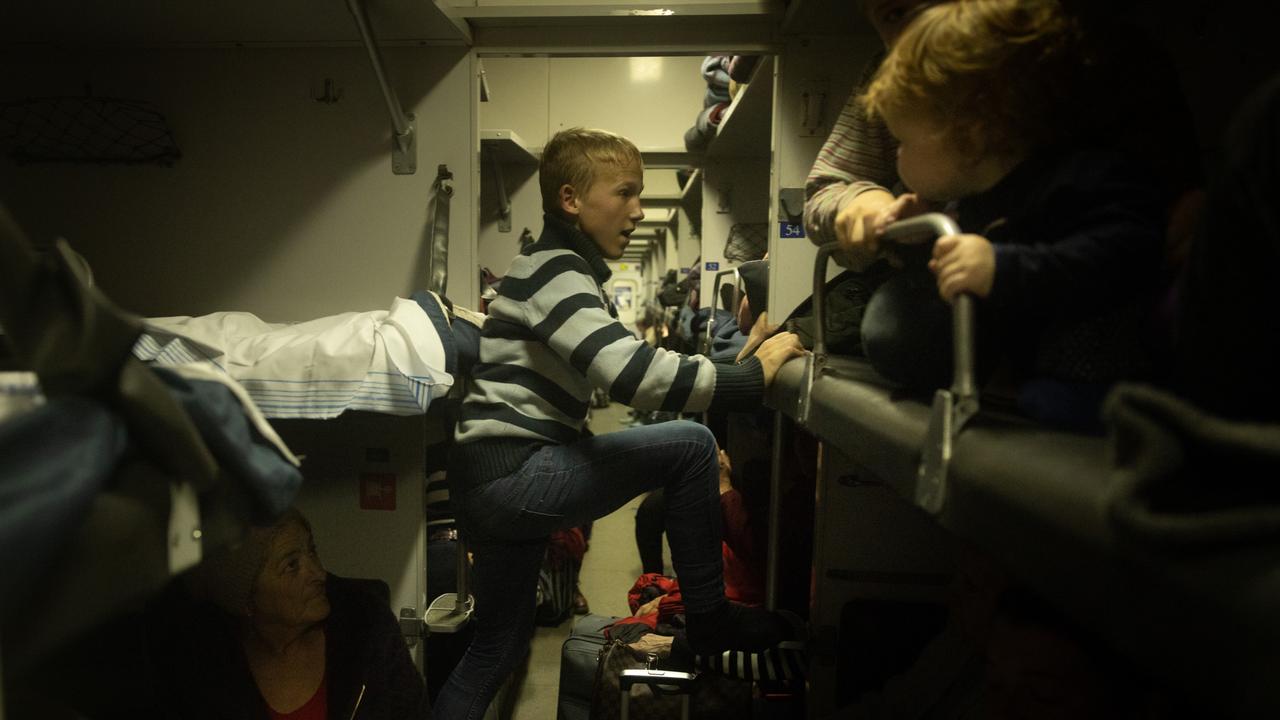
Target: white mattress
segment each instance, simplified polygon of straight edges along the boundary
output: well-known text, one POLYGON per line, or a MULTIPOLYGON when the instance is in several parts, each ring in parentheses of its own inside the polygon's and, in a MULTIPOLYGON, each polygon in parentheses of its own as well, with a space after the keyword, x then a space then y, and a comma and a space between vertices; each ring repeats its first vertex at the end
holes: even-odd
POLYGON ((435 325, 417 302, 397 297, 388 310, 346 313, 295 324, 266 323, 250 313, 220 312, 198 317, 148 318, 145 331, 134 347, 134 354, 144 361, 161 366, 199 365, 215 369, 241 384, 264 415, 270 418, 331 418, 351 409, 398 415, 424 414, 433 399, 448 393, 454 379, 445 370, 445 350, 435 325))

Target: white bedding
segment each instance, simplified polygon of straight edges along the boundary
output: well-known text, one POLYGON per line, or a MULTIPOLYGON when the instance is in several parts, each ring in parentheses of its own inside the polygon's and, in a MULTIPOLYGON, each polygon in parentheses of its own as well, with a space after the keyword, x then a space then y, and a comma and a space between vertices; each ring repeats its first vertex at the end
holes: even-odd
POLYGON ((433 399, 448 393, 454 379, 445 370, 445 352, 437 330, 424 310, 414 301, 396 297, 389 310, 346 313, 295 324, 267 324, 254 315, 240 312, 221 312, 198 317, 148 318, 145 331, 134 347, 134 354, 144 361, 163 366, 196 364, 218 369, 242 385, 263 413, 269 418, 330 418, 352 409, 399 415, 423 414, 433 399))

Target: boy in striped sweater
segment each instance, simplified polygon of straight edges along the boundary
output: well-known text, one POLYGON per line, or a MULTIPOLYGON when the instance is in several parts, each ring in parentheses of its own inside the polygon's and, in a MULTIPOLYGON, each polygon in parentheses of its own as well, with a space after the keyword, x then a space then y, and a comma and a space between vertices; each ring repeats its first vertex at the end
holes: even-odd
POLYGON ((749 409, 759 408, 764 390, 784 362, 804 353, 795 334, 780 333, 764 343, 755 356, 737 364, 720 364, 647 346, 622 325, 601 286, 611 276, 605 260, 620 258, 640 220, 644 165, 632 142, 607 132, 574 128, 558 133, 544 148, 539 173, 545 216, 542 237, 513 260, 482 331, 480 357, 462 408, 449 470, 459 517, 475 551, 477 635, 435 703, 436 718, 481 718, 499 685, 526 653, 532 629, 536 580, 547 537, 556 529, 571 527, 608 514, 644 492, 662 487, 667 495, 667 535, 686 604, 690 644, 699 652, 765 648, 787 638, 788 624, 775 613, 728 603, 723 595, 717 447, 706 427, 685 421, 656 424, 582 439, 592 388, 606 389, 612 399, 640 409, 697 412, 710 408, 749 409))

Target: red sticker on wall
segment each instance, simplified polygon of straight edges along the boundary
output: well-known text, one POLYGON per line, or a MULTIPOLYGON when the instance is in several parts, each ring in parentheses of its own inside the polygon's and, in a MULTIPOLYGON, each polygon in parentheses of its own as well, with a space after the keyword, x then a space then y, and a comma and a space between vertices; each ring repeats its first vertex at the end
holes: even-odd
POLYGON ((360 508, 367 510, 383 510, 394 511, 396 507, 396 475, 387 473, 366 473, 360 475, 359 481, 360 487, 360 508))

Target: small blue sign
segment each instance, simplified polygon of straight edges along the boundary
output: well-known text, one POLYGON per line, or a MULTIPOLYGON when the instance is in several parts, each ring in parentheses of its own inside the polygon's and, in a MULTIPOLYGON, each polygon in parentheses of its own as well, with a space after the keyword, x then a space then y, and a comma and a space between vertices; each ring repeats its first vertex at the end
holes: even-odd
POLYGON ((805 237, 804 225, 800 223, 794 223, 780 222, 780 238, 801 238, 805 237))
POLYGON ((719 271, 719 262, 706 262, 705 265, 705 271, 719 271))

